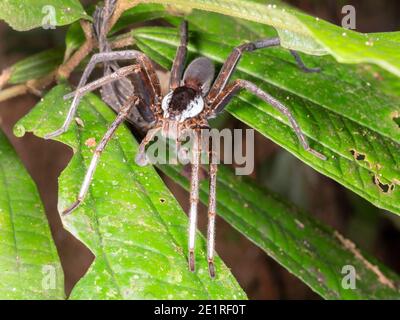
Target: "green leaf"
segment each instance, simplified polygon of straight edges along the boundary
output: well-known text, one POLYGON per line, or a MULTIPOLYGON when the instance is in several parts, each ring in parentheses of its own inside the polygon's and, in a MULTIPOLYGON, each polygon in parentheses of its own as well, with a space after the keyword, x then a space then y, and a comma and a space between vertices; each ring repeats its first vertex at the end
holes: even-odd
POLYGON ((0 19, 4 20, 13 28, 18 31, 25 31, 45 25, 60 26, 67 25, 82 18, 87 19, 91 19, 86 13, 78 0, 2 0, 0 3, 0 19), (47 19, 47 17, 51 18, 53 19, 47 19))
POLYGON ((273 26, 277 31, 281 39, 282 46, 314 55, 322 55, 331 54, 341 63, 375 63, 400 77, 400 53, 398 49, 400 42, 400 32, 389 34, 363 34, 353 31, 344 29, 318 18, 312 17, 297 10, 279 1, 248 0, 122 0, 122 6, 129 7, 141 2, 156 3, 171 5, 179 8, 204 10, 273 26))
POLYGON ((75 22, 69 26, 66 34, 65 41, 66 45, 65 56, 68 57, 83 44, 85 40, 85 36, 81 26, 79 22, 75 22))
MULTIPOLYGON (((351 66, 339 64, 329 57, 317 57, 303 56, 307 65, 322 68, 322 72, 315 74, 304 74, 295 64, 292 57, 285 49, 273 48, 245 54, 238 66, 235 77, 247 79, 255 83, 289 107, 306 135, 312 147, 326 155, 329 160, 323 161, 304 151, 286 118, 269 105, 244 91, 228 105, 227 110, 236 117, 294 154, 303 161, 325 175, 332 178, 371 202, 377 206, 400 214, 400 128, 394 118, 400 114, 400 95, 395 96, 386 79, 388 74, 381 69, 374 73, 368 65, 351 66)), ((248 25, 245 21, 208 13, 195 12, 188 17, 191 32, 189 48, 189 60, 198 55, 208 56, 219 65, 227 58, 233 47, 246 41, 242 36, 247 32, 250 38, 261 38, 274 35, 263 26, 258 29, 256 24, 248 25), (222 36, 217 29, 226 23, 236 24, 235 28, 225 29, 222 36)), ((170 68, 179 40, 175 29, 153 27, 136 29, 132 33, 139 48, 155 61, 166 68, 170 68)))
POLYGON ((8 83, 15 84, 23 83, 32 79, 37 79, 48 74, 55 69, 62 63, 63 59, 63 50, 58 48, 54 49, 50 49, 26 58, 14 64, 11 68, 11 77, 8 83))
MULTIPOLYGON (((236 176, 226 167, 220 164, 218 172, 217 194, 218 194, 217 214, 221 216, 232 226, 265 251, 269 255, 304 282, 325 299, 398 299, 399 293, 400 277, 380 263, 376 261, 354 246, 352 242, 346 239, 336 231, 319 223, 308 214, 289 204, 273 193, 257 186, 248 178, 236 176), (357 277, 355 290, 344 289, 341 281, 348 272, 342 273, 343 266, 354 266, 357 277)), ((187 179, 180 175, 178 166, 170 166, 162 165, 160 169, 173 180, 187 189, 189 185, 187 179)), ((208 197, 208 182, 204 180, 201 184, 200 198, 203 203, 207 205, 208 197)))
MULTIPOLYGON (((83 205, 67 217, 63 217, 63 223, 72 234, 89 247, 96 257, 95 261, 88 272, 72 291, 71 299, 241 299, 246 296, 221 260, 217 259, 217 278, 213 281, 208 274, 204 239, 199 235, 196 256, 197 270, 194 274, 188 271, 186 255, 188 222, 186 216, 153 168, 137 166, 134 161, 137 145, 128 129, 121 126, 103 153, 94 177, 90 191, 83 205)), ((91 137, 99 142, 107 127, 116 116, 96 95, 90 94, 81 101, 77 116, 84 122, 84 127, 74 124, 67 133, 58 139, 72 148, 75 153, 70 163, 59 179, 59 210, 64 209, 76 199, 85 172, 93 154, 93 150, 85 144, 91 137)), ((50 91, 43 100, 26 117, 19 121, 14 130, 16 135, 20 136, 26 131, 31 131, 40 138, 62 125, 71 101, 63 101, 63 95, 70 91, 65 85, 59 85, 50 91)))
POLYGON ((110 33, 111 35, 133 24, 136 24, 141 22, 148 21, 161 18, 167 16, 168 14, 167 8, 163 5, 159 4, 139 4, 132 8, 125 11, 113 27, 110 33))
POLYGON ((0 131, 0 254, 0 299, 64 299, 64 286, 63 273, 43 207, 36 187, 4 134, 0 131))

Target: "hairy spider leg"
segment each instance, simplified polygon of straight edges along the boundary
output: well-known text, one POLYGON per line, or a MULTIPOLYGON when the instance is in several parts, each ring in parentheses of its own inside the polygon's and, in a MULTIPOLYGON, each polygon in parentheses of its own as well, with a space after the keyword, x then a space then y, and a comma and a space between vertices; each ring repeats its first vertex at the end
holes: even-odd
POLYGON ((322 160, 326 160, 326 156, 323 155, 310 147, 304 134, 301 129, 296 120, 289 109, 276 99, 256 86, 256 85, 246 80, 238 79, 231 84, 226 87, 217 97, 214 101, 209 110, 209 116, 211 117, 221 112, 233 97, 236 94, 242 89, 246 89, 272 106, 287 117, 292 127, 304 149, 322 160))
POLYGON ((200 130, 196 129, 192 131, 194 135, 192 152, 191 171, 190 196, 189 224, 188 246, 188 250, 189 258, 188 256, 189 268, 190 271, 195 271, 195 244, 197 225, 198 206, 199 198, 199 177, 200 169, 201 147, 201 143, 200 130))
POLYGON ((73 204, 62 212, 63 216, 69 214, 79 206, 84 199, 88 191, 93 176, 101 155, 105 148, 107 144, 110 140, 116 131, 119 126, 123 123, 130 111, 132 107, 139 103, 139 98, 133 95, 123 106, 117 116, 104 135, 102 139, 97 146, 89 166, 85 175, 85 177, 80 189, 77 199, 73 204))
POLYGON ((123 67, 119 69, 115 72, 108 75, 102 77, 74 91, 69 93, 64 96, 64 100, 70 99, 78 95, 81 99, 86 93, 91 92, 105 85, 121 79, 129 75, 129 74, 136 73, 140 72, 140 65, 135 64, 129 66, 123 67))
MULTIPOLYGON (((211 103, 225 87, 228 83, 234 71, 244 52, 251 52, 259 49, 277 46, 281 45, 280 39, 278 37, 263 39, 243 44, 239 46, 235 47, 223 65, 207 97, 207 101, 211 103)), ((319 72, 321 69, 313 69, 307 68, 296 51, 290 50, 291 54, 295 57, 295 59, 301 70, 308 72, 319 72)))
POLYGON ((215 243, 215 234, 216 230, 215 226, 216 214, 216 205, 217 197, 216 193, 217 183, 217 173, 218 165, 216 161, 216 155, 213 148, 212 141, 210 141, 209 146, 210 151, 209 152, 209 191, 208 214, 207 241, 207 256, 209 272, 210 275, 213 279, 215 276, 215 267, 214 263, 215 243))
MULTIPOLYGON (((141 52, 134 50, 123 50, 125 51, 106 52, 93 55, 84 72, 77 87, 78 92, 81 87, 85 85, 96 64, 101 62, 121 60, 136 60, 141 65, 143 80, 148 86, 152 88, 152 94, 156 101, 161 100, 161 90, 158 78, 149 58, 141 52)), ((80 100, 80 96, 76 94, 72 102, 66 118, 61 128, 45 136, 45 139, 49 139, 57 136, 67 131, 68 128, 73 119, 80 100)))
POLYGON ((177 49, 176 54, 171 71, 169 88, 171 92, 172 91, 180 86, 182 76, 185 64, 186 54, 187 56, 188 33, 188 26, 187 21, 183 21, 180 26, 180 45, 177 49))

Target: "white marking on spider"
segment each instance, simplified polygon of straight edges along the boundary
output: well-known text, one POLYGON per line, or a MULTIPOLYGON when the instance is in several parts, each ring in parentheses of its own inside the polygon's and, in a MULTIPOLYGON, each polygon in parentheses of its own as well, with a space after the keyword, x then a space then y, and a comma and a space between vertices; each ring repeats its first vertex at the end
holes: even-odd
POLYGON ((164 112, 164 118, 169 118, 168 108, 171 100, 172 98, 173 91, 171 91, 163 98, 162 103, 162 109, 164 112))
MULTIPOLYGON (((193 100, 192 99, 183 111, 182 111, 180 115, 177 116, 175 120, 179 122, 184 122, 186 119, 195 117, 196 116, 202 112, 204 108, 204 101, 202 97, 203 96, 197 95, 193 100)), ((173 93, 173 91, 171 91, 163 98, 162 103, 162 108, 164 112, 164 118, 169 118, 169 115, 170 116, 168 111, 172 97, 173 93)))
POLYGON ((192 118, 196 116, 201 113, 204 107, 204 102, 203 98, 199 95, 195 97, 194 100, 191 100, 187 107, 182 113, 179 121, 182 122, 186 119, 188 118, 192 118))

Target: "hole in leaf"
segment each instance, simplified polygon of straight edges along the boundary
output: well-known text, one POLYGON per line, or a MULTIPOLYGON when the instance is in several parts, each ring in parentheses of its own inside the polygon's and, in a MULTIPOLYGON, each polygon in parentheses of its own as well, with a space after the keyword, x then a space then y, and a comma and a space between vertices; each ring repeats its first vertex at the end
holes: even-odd
POLYGON ((159 200, 161 203, 165 203, 166 200, 164 198, 160 198, 159 200))
POLYGON ((366 156, 363 154, 359 153, 355 150, 350 150, 351 153, 355 159, 355 160, 360 161, 361 161, 365 160, 366 156))
POLYGON ((381 182, 377 175, 374 175, 372 180, 375 185, 379 187, 380 190, 384 193, 388 194, 393 192, 395 188, 395 184, 391 183, 392 184, 386 184, 382 182, 381 182))

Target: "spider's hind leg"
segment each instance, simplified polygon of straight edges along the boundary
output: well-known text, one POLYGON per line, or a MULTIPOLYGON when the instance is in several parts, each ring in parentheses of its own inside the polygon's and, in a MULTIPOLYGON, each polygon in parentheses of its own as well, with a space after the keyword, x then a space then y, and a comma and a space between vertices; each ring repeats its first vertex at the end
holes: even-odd
MULTIPOLYGON (((213 102, 221 91, 223 90, 228 83, 234 71, 242 56, 246 52, 253 52, 253 51, 265 48, 280 46, 281 42, 279 36, 274 38, 268 38, 246 43, 241 45, 234 48, 229 56, 223 65, 216 79, 213 84, 207 97, 208 102, 213 102)), ((292 54, 301 70, 308 73, 313 72, 318 72, 321 70, 318 68, 307 68, 298 53, 294 50, 290 50, 291 55, 292 54)))
POLYGON ((134 64, 136 65, 131 65, 121 68, 114 72, 96 80, 84 86, 83 86, 76 90, 67 94, 63 98, 65 100, 73 98, 77 95, 78 99, 79 99, 87 93, 95 90, 108 84, 126 77, 130 74, 140 72, 140 65, 134 64))

